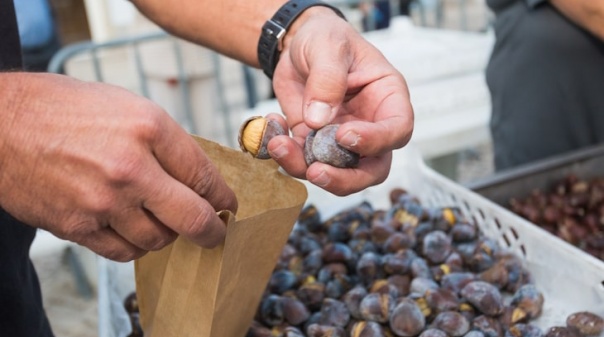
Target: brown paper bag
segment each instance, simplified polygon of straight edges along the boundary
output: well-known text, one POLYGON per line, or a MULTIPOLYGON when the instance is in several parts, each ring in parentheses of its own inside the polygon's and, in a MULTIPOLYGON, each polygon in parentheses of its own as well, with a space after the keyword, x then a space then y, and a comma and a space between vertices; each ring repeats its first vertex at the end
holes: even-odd
POLYGON ((147 337, 243 337, 248 329, 265 288, 282 249, 307 197, 307 192, 303 184, 278 172, 276 162, 253 159, 248 155, 196 137, 197 141, 218 168, 229 185, 237 195, 239 206, 236 218, 228 211, 219 214, 228 226, 225 243, 213 249, 204 249, 181 237, 172 244, 157 252, 151 252, 135 262, 136 289, 140 310, 141 325, 147 337))

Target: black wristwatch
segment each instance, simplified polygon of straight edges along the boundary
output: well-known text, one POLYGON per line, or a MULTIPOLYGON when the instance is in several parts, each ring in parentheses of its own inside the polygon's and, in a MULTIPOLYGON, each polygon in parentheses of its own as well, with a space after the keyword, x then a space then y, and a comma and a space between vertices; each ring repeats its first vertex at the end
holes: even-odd
POLYGON ((272 79, 274 71, 276 67, 282 47, 282 42, 287 30, 299 15, 309 8, 315 6, 322 6, 330 8, 339 16, 345 19, 345 17, 340 10, 333 6, 323 2, 315 0, 289 0, 275 13, 276 14, 263 25, 258 45, 258 56, 259 62, 265 74, 272 79))

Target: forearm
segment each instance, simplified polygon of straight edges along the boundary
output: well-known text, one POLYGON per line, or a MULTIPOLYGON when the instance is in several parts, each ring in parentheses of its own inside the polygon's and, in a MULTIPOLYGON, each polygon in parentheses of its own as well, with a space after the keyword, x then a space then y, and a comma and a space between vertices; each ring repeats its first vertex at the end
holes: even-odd
POLYGON ((237 59, 254 66, 258 66, 256 51, 262 25, 275 13, 286 0, 258 0, 254 1, 238 0, 133 0, 133 2, 142 13, 172 34, 213 49, 223 54, 237 59))
POLYGON ((604 0, 549 0, 549 2, 568 18, 577 24, 593 34, 604 42, 604 0))

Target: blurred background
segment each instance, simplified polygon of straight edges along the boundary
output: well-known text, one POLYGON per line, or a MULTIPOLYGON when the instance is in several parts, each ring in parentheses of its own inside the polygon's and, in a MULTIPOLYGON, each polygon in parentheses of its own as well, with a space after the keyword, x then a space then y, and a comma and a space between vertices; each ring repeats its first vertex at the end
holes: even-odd
MULTIPOLYGON (((119 85, 146 96, 162 106, 190 132, 235 148, 239 124, 249 116, 280 111, 278 103, 273 99, 269 80, 261 72, 203 48, 168 36, 136 11, 127 0, 47 0, 55 32, 53 42, 42 52, 36 49, 30 59, 33 69, 62 73, 84 80, 105 82, 119 85)), ((412 141, 430 166, 444 175, 463 184, 493 174, 492 151, 488 127, 491 108, 484 72, 494 41, 490 27, 493 17, 484 0, 390 0, 386 1, 330 1, 344 12, 350 22, 374 44, 407 79, 416 116, 416 125, 412 141)), ((96 257, 85 249, 57 239, 45 232, 40 232, 30 253, 40 275, 45 307, 56 336, 99 336, 98 269, 96 257)), ((29 54, 24 50, 26 61, 29 54)))

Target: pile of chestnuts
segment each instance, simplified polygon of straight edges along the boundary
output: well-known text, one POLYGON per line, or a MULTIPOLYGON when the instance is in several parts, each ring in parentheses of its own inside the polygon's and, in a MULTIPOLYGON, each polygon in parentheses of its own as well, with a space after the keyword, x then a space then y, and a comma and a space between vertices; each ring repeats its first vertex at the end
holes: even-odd
POLYGON ((534 189, 530 195, 522 198, 512 198, 509 202, 509 209, 553 234, 597 258, 604 260, 604 178, 597 178, 589 180, 579 179, 576 175, 570 174, 552 184, 551 188, 544 190, 534 189))
POLYGON ((604 330, 604 319, 590 312, 575 313, 568 317, 566 324, 544 331, 530 322, 541 315, 544 298, 520 259, 502 249, 492 240, 481 235, 475 224, 466 220, 456 208, 445 207, 433 208, 425 207, 414 197, 402 189, 394 189, 390 194, 392 205, 389 210, 375 210, 368 201, 323 221, 316 207, 309 205, 302 211, 273 272, 246 337, 450 337, 520 337, 597 336, 604 330))
MULTIPOLYGON (((544 297, 519 258, 498 246, 495 241, 481 235, 476 225, 462 216, 456 207, 425 207, 413 196, 402 189, 395 189, 390 192, 391 208, 384 210, 375 209, 367 201, 324 220, 315 206, 309 205, 304 208, 280 256, 258 306, 254 319, 245 337, 525 337, 576 337, 599 336, 604 330, 604 319, 594 313, 585 311, 571 314, 560 325, 543 330, 530 322, 542 314, 544 297)), ((131 315, 134 331, 129 337, 142 336, 136 315, 131 315)), ((132 294, 124 301, 127 308, 132 307, 132 294)))

